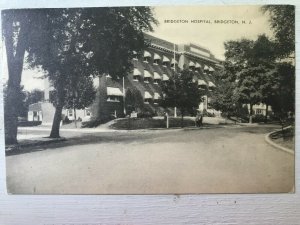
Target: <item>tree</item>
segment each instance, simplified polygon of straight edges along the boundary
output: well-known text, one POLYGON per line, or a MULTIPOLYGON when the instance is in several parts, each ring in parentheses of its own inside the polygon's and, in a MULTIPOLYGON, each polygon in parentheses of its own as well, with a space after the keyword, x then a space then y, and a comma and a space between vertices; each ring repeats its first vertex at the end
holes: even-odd
POLYGON ((275 34, 275 38, 277 54, 280 58, 284 58, 288 57, 295 52, 295 6, 291 5, 267 5, 262 7, 262 11, 269 14, 270 18, 269 20, 272 28, 275 34))
POLYGON ((40 34, 35 32, 40 25, 41 19, 44 15, 41 11, 24 9, 23 10, 17 9, 11 9, 9 10, 3 10, 1 15, 2 23, 2 37, 3 37, 6 49, 6 53, 8 68, 7 99, 5 106, 5 111, 7 112, 4 117, 5 125, 5 140, 6 144, 13 144, 17 143, 17 134, 18 112, 21 102, 19 100, 20 96, 16 93, 21 93, 21 77, 23 66, 25 52, 29 46, 29 40, 34 38, 40 34))
MULTIPOLYGON (((19 92, 13 94, 16 96, 16 102, 13 103, 18 106, 15 111, 17 118, 20 117, 27 117, 28 107, 27 101, 28 97, 28 93, 22 89, 25 87, 21 86, 19 92)), ((7 118, 11 112, 9 110, 10 108, 6 106, 10 104, 8 96, 8 87, 7 82, 5 85, 4 83, 3 91, 4 109, 4 117, 7 118)))
POLYGON ((275 44, 264 35, 260 35, 255 41, 244 39, 236 41, 232 41, 225 43, 225 47, 226 51, 225 55, 226 57, 225 68, 228 78, 231 82, 235 82, 236 86, 234 92, 234 96, 241 104, 249 104, 250 108, 249 112, 250 116, 248 122, 252 123, 253 105, 261 102, 266 104, 268 106, 271 100, 275 85, 274 72, 276 55, 275 52, 275 44))
POLYGON ((288 117, 288 114, 295 111, 295 67, 292 65, 288 63, 279 63, 276 68, 275 75, 276 73, 276 86, 274 89, 274 93, 272 96, 270 105, 272 106, 272 109, 275 114, 280 117, 281 121, 288 117))
POLYGON ((162 90, 164 94, 164 98, 163 105, 166 107, 176 107, 180 110, 181 114, 181 124, 183 127, 183 117, 186 112, 194 113, 195 110, 198 106, 201 100, 200 92, 198 86, 198 84, 193 81, 193 73, 188 70, 184 70, 179 73, 175 73, 170 79, 167 83, 162 84, 162 90))
POLYGON ((36 103, 44 100, 44 91, 37 89, 35 89, 29 92, 27 92, 26 105, 28 106, 34 103, 36 103))
POLYGON ((125 106, 127 114, 129 114, 133 111, 135 111, 138 113, 142 112, 144 108, 144 102, 143 97, 141 93, 137 88, 133 87, 132 88, 128 88, 126 91, 125 98, 125 106))
POLYGON ((45 26, 41 27, 44 37, 36 40, 36 44, 29 49, 28 62, 33 66, 41 66, 43 70, 47 72, 46 76, 48 76, 57 92, 57 103, 50 137, 56 138, 59 137, 59 126, 64 105, 66 93, 68 92, 69 82, 75 88, 80 76, 95 76, 105 74, 110 74, 113 78, 122 77, 130 71, 131 67, 131 60, 133 57, 133 50, 141 50, 144 46, 143 32, 152 30, 151 23, 155 22, 150 7, 125 7, 121 8, 96 8, 74 9, 48 9, 45 26))
POLYGON ((218 82, 219 84, 217 88, 214 91, 212 95, 210 104, 214 109, 219 110, 221 111, 223 115, 229 118, 232 116, 237 116, 237 112, 238 102, 234 95, 235 87, 234 83, 227 80, 223 80, 220 82, 218 82))
POLYGON ((68 88, 68 90, 72 90, 68 93, 66 100, 65 106, 66 108, 70 108, 74 110, 74 118, 75 126, 77 126, 76 123, 77 118, 76 117, 76 109, 84 109, 89 106, 94 102, 96 94, 96 91, 94 86, 92 77, 81 77, 79 81, 77 83, 76 81, 77 86, 70 85, 73 87, 68 88))

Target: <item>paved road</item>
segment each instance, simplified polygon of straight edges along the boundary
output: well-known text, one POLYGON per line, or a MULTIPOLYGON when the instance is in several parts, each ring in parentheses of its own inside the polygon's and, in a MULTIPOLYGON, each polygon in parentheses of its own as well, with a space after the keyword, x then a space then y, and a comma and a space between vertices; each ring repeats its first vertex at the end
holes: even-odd
POLYGON ((70 137, 68 141, 49 145, 43 148, 35 148, 29 153, 17 155, 7 156, 7 184, 10 193, 37 193, 85 194, 108 193, 112 194, 177 193, 245 193, 288 192, 292 190, 294 185, 294 156, 273 148, 264 141, 264 135, 276 127, 268 126, 234 127, 209 129, 133 131, 121 132, 105 132, 89 134, 65 134, 70 137))

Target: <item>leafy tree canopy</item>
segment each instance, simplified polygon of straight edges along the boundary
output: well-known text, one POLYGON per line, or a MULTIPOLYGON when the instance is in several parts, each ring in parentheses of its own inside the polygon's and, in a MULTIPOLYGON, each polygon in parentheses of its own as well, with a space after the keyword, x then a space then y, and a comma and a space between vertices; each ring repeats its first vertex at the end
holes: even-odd
POLYGON ((138 113, 142 112, 144 108, 144 102, 143 97, 141 93, 137 88, 133 87, 132 88, 128 88, 126 91, 125 98, 125 105, 127 114, 129 114, 133 111, 135 111, 138 113))
POLYGON ((289 56, 293 53, 295 52, 295 6, 291 5, 267 5, 262 7, 262 11, 266 13, 266 12, 269 13, 270 17, 270 21, 271 27, 275 33, 275 37, 277 48, 276 48, 278 56, 282 58, 288 57, 289 56))
POLYGON ((163 105, 167 107, 177 107, 181 112, 182 118, 185 112, 195 113, 194 111, 198 106, 201 100, 200 91, 197 83, 193 81, 193 73, 188 70, 184 70, 179 73, 175 73, 168 82, 163 84, 162 89, 164 94, 164 98, 163 105))

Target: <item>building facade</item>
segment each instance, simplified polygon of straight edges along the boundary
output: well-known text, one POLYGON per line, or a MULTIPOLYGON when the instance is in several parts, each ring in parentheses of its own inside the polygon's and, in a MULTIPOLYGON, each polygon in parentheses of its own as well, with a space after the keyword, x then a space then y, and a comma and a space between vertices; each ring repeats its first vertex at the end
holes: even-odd
MULTIPOLYGON (((144 106, 151 114, 161 116, 165 110, 159 104, 159 100, 163 98, 161 84, 168 81, 175 73, 187 68, 192 71, 194 75, 194 82, 197 82, 199 88, 203 94, 203 102, 199 103, 199 111, 207 110, 212 113, 219 113, 210 108, 209 104, 212 90, 217 86, 215 76, 221 68, 220 60, 216 59, 212 53, 207 49, 195 44, 177 44, 146 34, 145 37, 150 44, 141 54, 134 53, 135 55, 132 61, 133 67, 132 71, 123 78, 113 80, 109 74, 99 77, 95 82, 98 91, 96 101, 91 107, 92 115, 98 115, 120 117, 127 113, 125 111, 124 97, 127 89, 134 88, 138 89, 143 97, 144 101, 144 106)), ((174 110, 169 109, 174 116, 174 110)))
MULTIPOLYGON (((207 49, 196 44, 177 44, 146 34, 145 38, 149 44, 147 48, 140 54, 134 52, 134 57, 132 61, 133 67, 132 71, 123 78, 113 80, 109 73, 94 79, 94 84, 97 89, 95 102, 88 108, 84 110, 76 110, 77 118, 79 117, 85 121, 91 118, 96 117, 106 118, 111 117, 120 117, 126 115, 125 104, 124 105, 126 89, 135 88, 140 91, 144 101, 144 108, 152 115, 163 115, 165 109, 160 106, 159 102, 163 97, 161 86, 162 82, 167 82, 175 73, 187 68, 194 73, 193 81, 197 83, 199 88, 203 94, 203 101, 199 103, 199 111, 207 110, 212 113, 218 114, 209 104, 212 91, 217 85, 215 76, 221 68, 221 61, 215 58, 213 54, 207 49)), ((51 123, 54 113, 54 107, 49 101, 49 92, 52 90, 47 79, 45 82, 45 102, 36 103, 29 107, 28 120, 33 121, 41 121, 45 124, 51 123)), ((63 109, 63 117, 68 116, 69 120, 74 120, 74 110, 70 109, 63 109)), ((169 108, 169 115, 176 115, 176 110, 169 108)))

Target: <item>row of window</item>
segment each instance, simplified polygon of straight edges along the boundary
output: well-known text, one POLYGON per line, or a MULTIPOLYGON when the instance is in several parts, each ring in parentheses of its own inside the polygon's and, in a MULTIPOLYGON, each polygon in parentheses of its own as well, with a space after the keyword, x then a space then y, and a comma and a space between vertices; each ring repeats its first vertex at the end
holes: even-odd
MULTIPOLYGON (((162 65, 166 67, 170 65, 172 67, 173 67, 179 63, 173 58, 171 61, 167 56, 165 56, 163 55, 162 57, 156 53, 153 53, 153 64, 156 65, 162 64, 162 65)), ((202 68, 205 73, 207 73, 205 72, 211 73, 215 71, 215 70, 212 66, 204 65, 202 66, 200 63, 192 61, 189 61, 188 68, 191 70, 199 71, 199 73, 202 68)), ((150 62, 152 58, 152 54, 150 52, 146 51, 144 51, 143 60, 143 62, 148 63, 150 62)), ((134 52, 134 60, 138 60, 138 56, 136 52, 134 52)))
MULTIPOLYGON (((121 102, 122 97, 118 96, 107 96, 107 102, 121 102)), ((152 101, 155 105, 159 103, 158 102, 160 98, 157 99, 153 98, 155 99, 151 98, 144 98, 144 103, 146 104, 150 104, 152 101)))
MULTIPOLYGON (((160 64, 165 67, 169 66, 174 67, 174 66, 179 63, 174 59, 170 60, 171 59, 166 56, 162 56, 162 57, 156 53, 154 53, 153 58, 153 63, 154 65, 158 65, 160 64)), ((151 63, 150 62, 152 58, 152 54, 150 52, 146 51, 144 51, 143 60, 143 62, 147 63, 151 63)), ((138 60, 138 56, 136 52, 134 52, 134 56, 133 58, 134 60, 138 60)))
MULTIPOLYGON (((74 110, 72 109, 68 109, 67 111, 67 115, 70 119, 71 116, 71 119, 74 115, 74 110)), ((83 116, 91 116, 91 113, 89 109, 84 109, 84 110, 83 114, 84 112, 83 116)))

